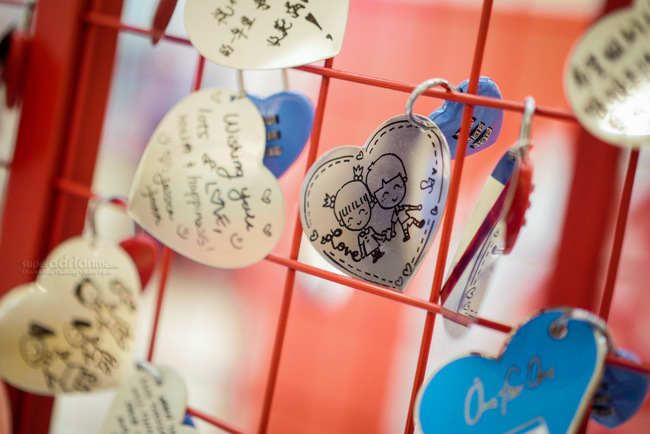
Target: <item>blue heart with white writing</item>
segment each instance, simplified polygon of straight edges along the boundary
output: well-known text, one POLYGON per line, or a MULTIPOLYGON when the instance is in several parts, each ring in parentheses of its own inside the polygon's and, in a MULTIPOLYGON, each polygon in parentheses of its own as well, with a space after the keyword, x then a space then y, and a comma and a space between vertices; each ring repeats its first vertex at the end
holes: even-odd
POLYGON ((276 178, 280 178, 294 163, 298 159, 310 136, 314 118, 314 107, 310 99, 303 94, 293 91, 283 91, 265 98, 248 95, 249 99, 253 102, 264 118, 267 140, 263 164, 273 173, 276 178))
POLYGON ((521 433, 526 432, 547 433, 574 432, 580 425, 583 413, 589 406, 591 398, 600 381, 607 349, 606 341, 594 325, 595 318, 587 321, 574 317, 566 318, 566 334, 554 334, 550 332, 560 319, 568 310, 551 310, 539 314, 515 331, 501 356, 497 360, 474 354, 454 360, 437 371, 420 390, 415 409, 415 419, 422 432, 487 433, 521 433))
MULTIPOLYGON (((504 113, 502 109, 491 108, 478 105, 474 107, 473 118, 466 155, 472 155, 494 144, 498 138, 502 126, 504 113)), ((434 121, 446 137, 453 159, 455 155, 462 118, 464 104, 459 102, 445 101, 442 106, 429 115, 430 119, 434 121)), ((481 76, 479 80, 477 95, 491 98, 502 99, 501 93, 497 85, 491 78, 481 76)), ((466 80, 457 86, 460 91, 466 92, 470 81, 466 80)))

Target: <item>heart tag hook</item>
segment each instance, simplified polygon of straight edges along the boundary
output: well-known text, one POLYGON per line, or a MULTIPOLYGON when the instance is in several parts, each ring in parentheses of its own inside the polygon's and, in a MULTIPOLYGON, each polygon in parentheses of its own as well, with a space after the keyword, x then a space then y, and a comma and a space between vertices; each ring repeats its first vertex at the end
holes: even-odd
POLYGON ((417 97, 432 87, 440 86, 451 92, 460 93, 459 89, 448 81, 441 78, 433 78, 423 82, 414 88, 407 100, 406 107, 406 114, 411 124, 422 129, 422 130, 427 131, 434 129, 437 129, 437 125, 432 120, 425 116, 413 113, 413 106, 417 97))

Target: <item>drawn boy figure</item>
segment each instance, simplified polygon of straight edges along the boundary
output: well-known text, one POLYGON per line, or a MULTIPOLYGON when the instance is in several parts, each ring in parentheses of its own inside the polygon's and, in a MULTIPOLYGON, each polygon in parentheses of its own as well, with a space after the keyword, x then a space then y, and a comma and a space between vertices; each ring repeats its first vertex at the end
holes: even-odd
POLYGON ((390 231, 385 231, 385 236, 389 240, 396 235, 395 228, 398 222, 403 232, 403 242, 410 240, 409 227, 414 224, 417 228, 421 228, 425 225, 425 220, 418 220, 409 214, 409 211, 422 210, 422 205, 416 205, 401 204, 406 194, 406 190, 407 174, 403 163, 399 157, 394 154, 388 153, 383 155, 369 165, 366 177, 366 184, 368 188, 381 208, 388 209, 393 209, 390 231))
POLYGON ((76 319, 63 326, 63 335, 72 348, 79 349, 86 363, 91 363, 106 375, 112 375, 112 370, 120 367, 116 358, 106 351, 102 350, 98 345, 99 338, 94 331, 91 323, 85 320, 76 319))
POLYGON ((75 296, 82 305, 88 309, 94 311, 99 329, 105 328, 112 336, 120 348, 126 349, 126 341, 133 338, 132 332, 128 323, 118 316, 114 311, 119 307, 119 303, 111 304, 104 299, 101 291, 92 280, 88 278, 84 278, 77 286, 75 290, 75 296))
POLYGON ((360 165, 354 168, 354 175, 353 180, 348 182, 341 187, 334 196, 326 194, 324 207, 329 207, 334 209, 334 213, 339 224, 344 227, 352 231, 359 231, 358 240, 359 245, 360 257, 362 259, 370 255, 374 264, 385 254, 381 248, 380 241, 385 241, 385 237, 374 230, 369 224, 371 216, 371 210, 374 205, 374 201, 367 187, 362 181, 362 173, 363 169, 360 165))

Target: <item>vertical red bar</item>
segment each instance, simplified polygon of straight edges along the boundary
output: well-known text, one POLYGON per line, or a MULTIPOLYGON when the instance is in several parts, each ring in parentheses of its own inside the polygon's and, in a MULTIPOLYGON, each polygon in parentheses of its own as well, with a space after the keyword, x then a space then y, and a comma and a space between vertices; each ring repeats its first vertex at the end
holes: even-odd
MULTIPOLYGON (((293 293, 296 270, 288 268, 285 280, 285 284, 273 349, 259 426, 258 432, 263 433, 267 432, 281 357, 293 293)), ((322 127, 326 102, 328 94, 330 78, 323 75, 320 90, 318 105, 315 116, 314 123, 306 166, 307 171, 316 160, 322 127)), ((299 214, 298 213, 292 240, 290 259, 297 260, 299 252, 302 233, 302 227, 299 214)), ((332 68, 333 59, 326 59, 325 68, 332 68)))
MULTIPOLYGON (((12 166, 7 188, 1 232, 0 261, 3 271, 0 275, 0 296, 12 288, 31 279, 21 266, 24 261, 42 261, 50 244, 60 241, 51 237, 52 216, 58 208, 53 180, 61 174, 63 158, 75 159, 80 176, 76 179, 89 183, 92 175, 106 99, 106 93, 110 80, 116 35, 116 30, 102 30, 93 37, 85 30, 81 18, 88 7, 88 0, 40 0, 37 5, 24 77, 24 92, 12 166), (96 47, 87 49, 100 64, 84 72, 92 84, 83 98, 75 97, 81 77, 79 67, 84 44, 91 44, 96 47), (79 137, 83 145, 76 148, 77 156, 67 158, 70 135, 79 137), (76 124, 70 122, 76 113, 83 113, 88 122, 76 124)), ((11 395, 15 433, 48 433, 53 399, 12 390, 11 395)), ((86 204, 84 199, 75 202, 76 209, 70 208, 69 220, 64 219, 64 234, 77 234, 81 232, 86 204)), ((102 0, 103 11, 119 16, 122 1, 102 0)))
MULTIPOLYGON (((444 276, 444 272, 455 214, 466 151, 466 146, 460 145, 467 143, 472 122, 471 122, 474 106, 466 104, 464 108, 453 171, 445 211, 444 221, 442 225, 441 238, 430 298, 430 302, 438 302, 444 276)), ((435 314, 427 312, 421 343, 419 356, 414 379, 405 429, 405 434, 411 434, 414 430, 414 422, 413 415, 416 397, 419 389, 423 383, 428 361, 435 320, 435 314)), ((468 94, 477 94, 478 84, 489 26, 492 8, 493 0, 484 0, 481 15, 467 91, 468 94)))

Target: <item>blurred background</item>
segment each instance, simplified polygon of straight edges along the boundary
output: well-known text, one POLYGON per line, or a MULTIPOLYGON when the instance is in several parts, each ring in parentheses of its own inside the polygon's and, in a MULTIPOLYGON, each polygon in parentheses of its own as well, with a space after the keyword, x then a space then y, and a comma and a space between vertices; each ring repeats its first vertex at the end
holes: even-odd
MULTIPOLYGON (((426 312, 298 272, 269 430, 278 433, 396 433, 404 430, 426 312)), ((215 270, 175 254, 158 331, 154 362, 171 366, 186 380, 189 406, 223 419, 247 432, 254 432, 259 419, 286 271, 284 267, 265 261, 242 270, 215 270)), ((438 76, 458 85, 469 77, 481 5, 480 0, 351 0, 343 51, 334 60, 333 68, 414 84, 438 76)), ((154 47, 147 36, 120 33, 110 96, 92 188, 100 195, 127 195, 140 157, 155 127, 170 108, 190 92, 198 57, 194 48, 165 39, 154 47)), ((512 253, 498 261, 480 316, 514 326, 545 305, 544 293, 554 266, 572 175, 577 126, 571 122, 535 117, 533 123, 534 190, 526 224, 512 253)), ((567 109, 562 82, 564 62, 574 42, 604 6, 602 0, 537 1, 496 0, 481 73, 496 81, 505 99, 523 102, 528 95, 534 96, 538 106, 567 109)), ((645 361, 650 360, 650 346, 646 338, 650 298, 644 293, 650 273, 650 157, 642 151, 633 192, 632 203, 610 323, 616 344, 634 351, 645 361)), ((319 155, 334 147, 363 144, 374 129, 391 116, 403 113, 408 94, 332 79, 325 114, 319 155)), ((466 159, 449 255, 451 259, 482 186, 503 153, 517 141, 521 115, 507 110, 498 144, 466 159)), ((51 433, 89 433, 98 431, 115 392, 57 398, 51 433)), ((449 360, 472 351, 497 356, 506 335, 474 326, 460 339, 448 338, 437 318, 428 367, 430 373, 449 360)), ((287 257, 297 209, 297 200, 306 167, 306 154, 279 180, 287 202, 287 222, 282 239, 273 253, 287 257)), ((282 89, 282 71, 244 71, 245 90, 251 95, 268 96, 282 89)), ((138 357, 146 357, 158 280, 155 276, 142 295, 138 357)), ((439 236, 405 293, 423 299, 429 299, 439 236)), ((158 2, 151 0, 126 0, 121 20, 128 24, 148 29, 158 2)), ((202 87, 237 90, 236 71, 206 62, 202 87)), ((10 161, 18 113, 3 106, 0 112, 0 158, 10 161)), ((99 229, 105 237, 118 241, 132 235, 132 225, 124 215, 109 212, 102 216, 99 229)), ((317 105, 320 76, 289 69, 288 88, 303 93, 317 105)), ((186 38, 183 16, 185 0, 180 0, 166 33, 186 38)), ((630 422, 614 432, 629 433, 644 432, 650 417, 647 407, 630 422)), ((0 5, 0 25, 3 31, 20 21, 20 7, 0 5)), ((300 261, 331 270, 307 243, 302 244, 300 261)), ((414 111, 428 115, 444 102, 433 98, 419 98, 414 111)), ((195 417, 200 433, 221 432, 195 417)), ((618 186, 621 173, 602 173, 618 186)), ((587 432, 605 431, 592 422, 587 432)))

